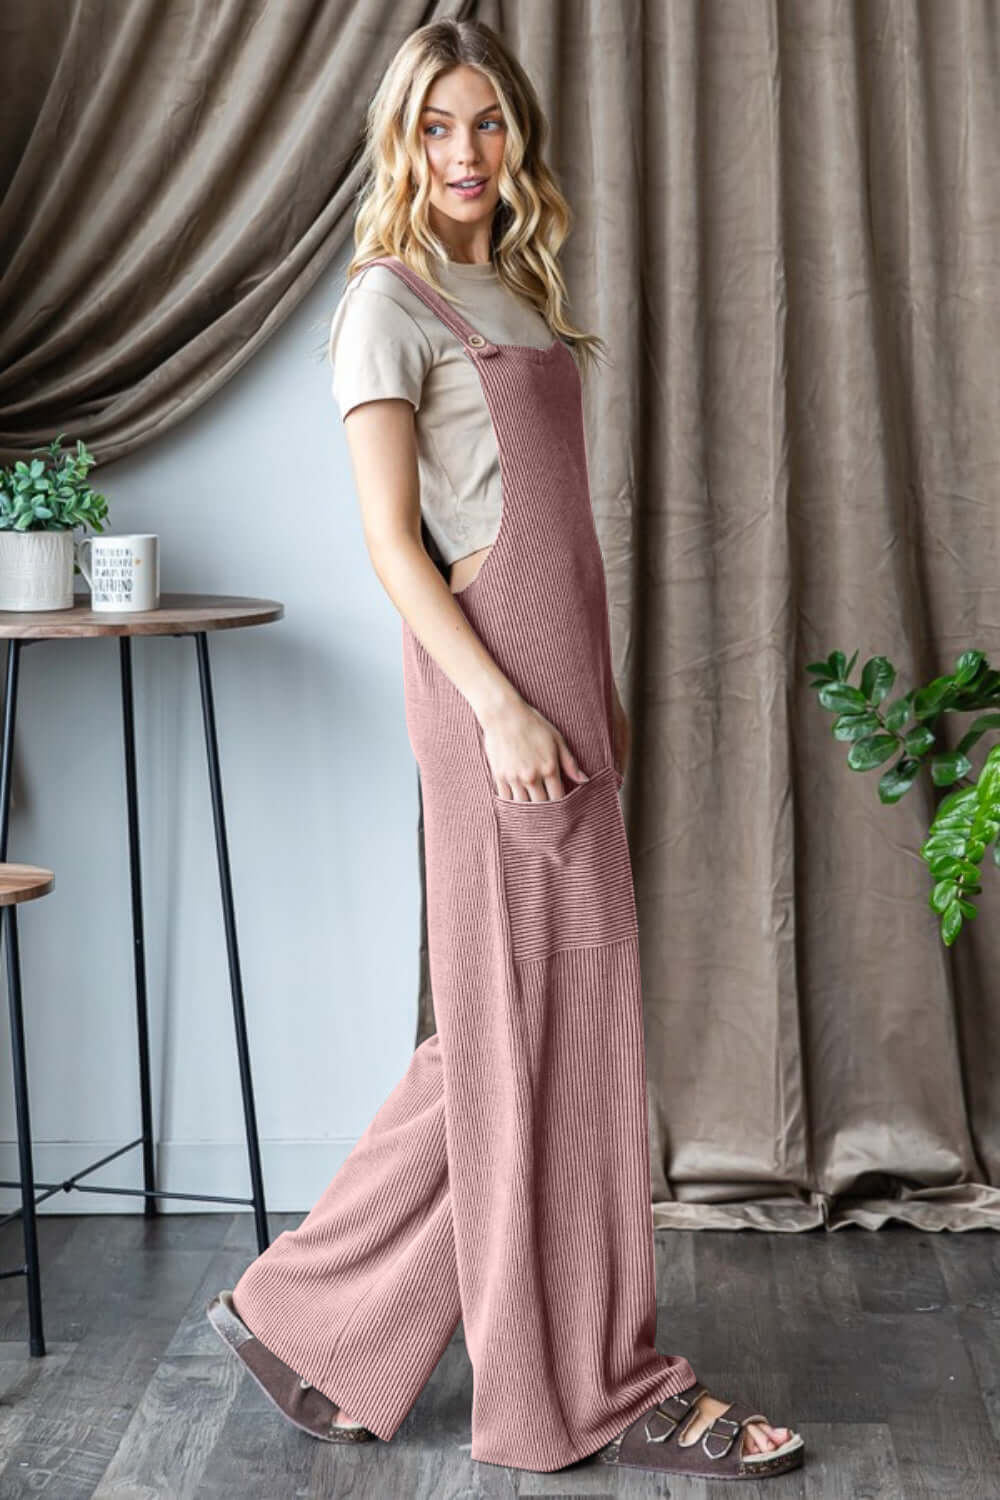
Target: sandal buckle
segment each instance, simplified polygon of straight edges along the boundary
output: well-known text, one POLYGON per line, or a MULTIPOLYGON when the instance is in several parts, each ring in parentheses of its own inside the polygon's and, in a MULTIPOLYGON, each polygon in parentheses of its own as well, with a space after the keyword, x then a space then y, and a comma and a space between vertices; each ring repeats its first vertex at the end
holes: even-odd
POLYGON ((725 1457, 729 1451, 737 1434, 741 1427, 741 1423, 720 1414, 706 1430, 702 1438, 702 1447, 709 1458, 715 1460, 725 1457), (720 1452, 713 1453, 709 1447, 709 1439, 714 1436, 724 1440, 724 1446, 720 1452), (714 1431, 717 1425, 722 1423, 730 1426, 735 1430, 727 1437, 723 1438, 723 1434, 714 1431))
POLYGON ((658 1406, 652 1414, 644 1421, 644 1429, 647 1442, 663 1442, 670 1438, 679 1424, 679 1419, 674 1418, 658 1406), (666 1430, 656 1435, 650 1431, 650 1421, 654 1422, 658 1416, 671 1425, 666 1430))
POLYGON ((644 1428, 647 1442, 662 1442, 670 1438, 683 1419, 685 1413, 694 1405, 693 1401, 682 1394, 675 1394, 665 1398, 664 1402, 657 1405, 644 1422, 644 1428), (650 1431, 650 1422, 656 1423, 657 1417, 671 1425, 666 1431, 656 1434, 650 1431), (668 1403, 675 1403, 682 1408, 682 1415, 676 1418, 667 1407, 668 1403))

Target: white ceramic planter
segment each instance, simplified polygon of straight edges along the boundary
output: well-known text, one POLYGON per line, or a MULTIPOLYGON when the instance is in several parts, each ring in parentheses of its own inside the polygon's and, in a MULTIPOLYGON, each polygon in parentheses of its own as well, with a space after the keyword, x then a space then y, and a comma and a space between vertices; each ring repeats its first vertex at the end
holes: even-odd
POLYGON ((0 529, 0 610, 54 610, 73 608, 74 535, 72 530, 17 531, 0 529))

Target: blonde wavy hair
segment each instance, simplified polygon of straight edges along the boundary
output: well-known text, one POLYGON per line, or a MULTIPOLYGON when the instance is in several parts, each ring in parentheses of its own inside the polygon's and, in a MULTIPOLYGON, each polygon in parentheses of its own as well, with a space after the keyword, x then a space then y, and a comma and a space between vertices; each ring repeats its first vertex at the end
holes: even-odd
POLYGON ((345 273, 347 281, 378 256, 394 255, 411 267, 449 302, 459 301, 441 285, 434 275, 434 259, 448 261, 448 250, 429 223, 430 173, 423 144, 421 116, 427 94, 438 75, 462 63, 477 68, 492 83, 507 127, 504 156, 499 175, 500 196, 491 229, 491 257, 501 283, 537 309, 554 335, 566 340, 585 369, 607 352, 604 340, 573 325, 567 315, 567 291, 557 256, 571 226, 571 211, 541 153, 549 129, 534 89, 524 69, 495 32, 483 22, 445 19, 428 24, 411 33, 394 55, 368 107, 362 156, 364 178, 354 225, 354 253, 345 273))

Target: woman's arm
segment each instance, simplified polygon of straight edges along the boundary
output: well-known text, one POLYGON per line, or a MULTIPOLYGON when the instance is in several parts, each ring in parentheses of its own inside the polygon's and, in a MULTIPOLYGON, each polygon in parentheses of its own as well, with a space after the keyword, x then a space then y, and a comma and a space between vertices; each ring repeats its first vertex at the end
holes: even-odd
POLYGON ((483 728, 484 746, 500 796, 514 800, 553 801, 564 795, 560 770, 579 781, 587 778, 559 731, 521 697, 481 642, 423 545, 420 528, 419 480, 413 406, 406 399, 380 399, 361 403, 345 414, 344 421, 368 553, 380 583, 423 646, 468 702, 483 728))

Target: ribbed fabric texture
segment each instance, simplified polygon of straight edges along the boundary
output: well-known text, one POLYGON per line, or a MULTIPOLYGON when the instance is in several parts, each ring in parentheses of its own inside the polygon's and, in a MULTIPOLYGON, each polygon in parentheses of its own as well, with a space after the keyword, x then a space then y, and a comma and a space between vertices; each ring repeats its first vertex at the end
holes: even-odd
POLYGON ((497 539, 474 581, 455 596, 476 632, 523 697, 559 728, 588 776, 555 803, 519 804, 496 795, 478 720, 403 620, 402 639, 407 728, 420 769, 424 810, 429 959, 438 1031, 415 1050, 405 1073, 300 1228, 283 1234, 246 1270, 233 1291, 238 1313, 263 1343, 381 1438, 390 1438, 414 1402, 461 1318, 473 1370, 472 1459, 532 1470, 554 1470, 596 1451, 650 1407, 697 1378, 687 1358, 658 1353, 641 992, 634 892, 613 751, 611 662, 604 571, 590 503, 580 383, 574 359, 561 341, 545 350, 485 342, 407 266, 384 257, 456 335, 477 364, 499 444, 504 505, 497 539))

